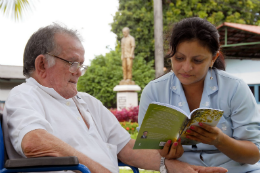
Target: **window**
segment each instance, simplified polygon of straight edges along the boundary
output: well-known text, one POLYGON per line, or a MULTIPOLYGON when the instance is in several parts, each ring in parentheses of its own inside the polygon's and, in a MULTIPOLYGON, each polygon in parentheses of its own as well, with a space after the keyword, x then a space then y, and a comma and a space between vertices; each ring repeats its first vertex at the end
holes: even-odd
POLYGON ((258 99, 257 103, 259 103, 260 101, 260 85, 258 85, 258 99))
POLYGON ((255 98, 257 103, 260 104, 260 84, 250 84, 249 87, 253 94, 255 98))
POLYGON ((255 94, 254 90, 254 86, 249 86, 250 89, 253 94, 254 95, 255 95, 254 92, 255 94))

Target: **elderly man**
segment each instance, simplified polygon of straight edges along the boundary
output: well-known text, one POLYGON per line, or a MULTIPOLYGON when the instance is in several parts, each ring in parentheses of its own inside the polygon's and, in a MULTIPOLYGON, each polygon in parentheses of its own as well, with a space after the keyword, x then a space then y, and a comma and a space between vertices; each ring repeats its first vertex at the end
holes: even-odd
POLYGON ((32 35, 27 44, 24 53, 24 75, 27 77, 26 82, 13 89, 10 94, 5 106, 4 115, 4 126, 5 140, 8 154, 11 159, 24 157, 61 156, 74 156, 78 157, 80 163, 85 165, 94 173, 118 172, 117 158, 130 165, 146 169, 158 170, 172 172, 214 172, 227 172, 222 168, 209 168, 194 166, 172 159, 178 157, 182 154, 182 148, 174 145, 170 148, 170 141, 160 153, 156 150, 133 150, 134 140, 130 139, 129 135, 120 125, 114 116, 104 107, 100 101, 85 93, 78 93, 76 87, 78 79, 81 75, 80 69, 83 68, 84 56, 84 50, 79 37, 76 32, 55 24, 40 29, 32 35), (161 160, 164 161, 161 155, 165 156, 167 159, 160 165, 161 160))

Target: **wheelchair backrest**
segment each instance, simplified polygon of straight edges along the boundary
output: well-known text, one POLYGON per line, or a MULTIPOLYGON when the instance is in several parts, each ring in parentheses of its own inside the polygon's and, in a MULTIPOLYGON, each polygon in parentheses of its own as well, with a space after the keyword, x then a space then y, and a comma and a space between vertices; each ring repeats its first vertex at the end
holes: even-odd
POLYGON ((3 169, 5 160, 5 153, 4 140, 2 128, 3 116, 1 112, 0 115, 0 170, 3 169))

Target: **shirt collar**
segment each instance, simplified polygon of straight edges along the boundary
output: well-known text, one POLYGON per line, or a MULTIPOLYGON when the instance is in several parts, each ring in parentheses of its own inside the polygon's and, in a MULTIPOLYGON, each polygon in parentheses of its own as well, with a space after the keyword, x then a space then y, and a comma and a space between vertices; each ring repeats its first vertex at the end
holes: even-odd
MULTIPOLYGON (((218 86, 217 82, 216 73, 214 69, 213 68, 212 72, 209 69, 205 78, 204 85, 204 89, 202 90, 206 90, 207 95, 210 95, 216 92, 217 90, 218 92, 218 86), (214 78, 211 79, 209 78, 212 77, 214 78), (211 76, 211 72, 212 74, 212 76, 211 76)), ((180 81, 175 75, 171 83, 171 87, 170 89, 176 94, 180 95, 182 90, 182 86, 180 81)), ((173 73, 172 70, 171 72, 173 73)))
POLYGON ((210 95, 216 92, 217 90, 218 92, 218 85, 217 81, 216 72, 213 68, 211 72, 211 70, 208 70, 204 83, 204 90, 206 90, 207 95, 210 95), (210 77, 213 77, 211 80, 210 77))
POLYGON ((54 98, 58 100, 69 100, 67 99, 66 99, 63 97, 52 88, 46 87, 38 83, 34 78, 30 77, 31 78, 26 79, 26 83, 31 85, 35 85, 37 86, 45 92, 54 98))
MULTIPOLYGON (((174 75, 173 75, 173 80, 171 82, 171 88, 170 88, 175 94, 180 95, 180 94, 182 90, 182 86, 180 80, 174 75)), ((173 71, 170 71, 173 73, 174 74, 173 71)))
POLYGON ((77 102, 82 104, 86 104, 86 103, 79 95, 79 94, 78 92, 76 96, 75 95, 73 100, 77 100, 77 102))

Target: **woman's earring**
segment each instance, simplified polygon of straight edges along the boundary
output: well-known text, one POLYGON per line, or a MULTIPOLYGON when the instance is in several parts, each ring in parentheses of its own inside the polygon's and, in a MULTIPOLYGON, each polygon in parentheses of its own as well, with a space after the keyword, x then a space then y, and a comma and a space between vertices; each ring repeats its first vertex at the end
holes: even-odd
POLYGON ((211 69, 211 73, 210 80, 212 80, 213 79, 212 74, 212 67, 210 67, 211 69))

